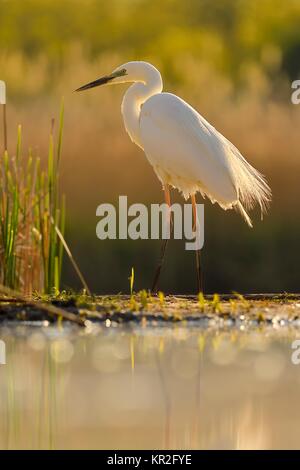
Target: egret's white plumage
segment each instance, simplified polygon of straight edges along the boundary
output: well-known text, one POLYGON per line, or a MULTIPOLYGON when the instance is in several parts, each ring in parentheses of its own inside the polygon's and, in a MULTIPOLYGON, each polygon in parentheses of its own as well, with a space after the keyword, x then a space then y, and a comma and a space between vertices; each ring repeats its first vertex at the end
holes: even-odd
POLYGON ((224 209, 236 209, 242 214, 248 225, 253 226, 246 210, 251 209, 257 202, 264 213, 271 198, 271 191, 263 176, 244 159, 239 150, 185 101, 173 94, 162 92, 163 85, 161 76, 158 70, 150 64, 145 62, 129 62, 117 68, 112 74, 80 88, 84 89, 104 83, 119 83, 134 82, 125 93, 122 105, 122 111, 125 127, 133 142, 143 149, 163 186, 170 185, 178 189, 187 198, 199 191, 204 196, 208 196, 212 202, 216 202, 224 209))

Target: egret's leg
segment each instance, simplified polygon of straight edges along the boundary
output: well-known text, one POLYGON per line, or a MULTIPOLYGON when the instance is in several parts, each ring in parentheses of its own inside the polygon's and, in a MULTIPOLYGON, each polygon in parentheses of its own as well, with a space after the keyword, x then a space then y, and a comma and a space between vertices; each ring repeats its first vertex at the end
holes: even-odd
MULTIPOLYGON (((159 261, 158 265, 156 269, 151 291, 152 293, 156 293, 158 288, 158 283, 164 259, 167 246, 168 242, 168 238, 165 238, 162 243, 159 261)), ((164 188, 165 202, 168 206, 169 207, 169 211, 167 223, 169 224, 169 231, 171 237, 172 220, 171 215, 171 208, 170 210, 171 204, 169 185, 165 185, 164 188)))
MULTIPOLYGON (((196 257, 197 280, 198 293, 201 292, 203 293, 203 275, 201 263, 201 251, 200 249, 195 251, 196 257)), ((193 213, 193 217, 194 221, 193 226, 193 231, 196 231, 197 217, 197 207, 196 202, 195 195, 192 195, 191 197, 193 213)))

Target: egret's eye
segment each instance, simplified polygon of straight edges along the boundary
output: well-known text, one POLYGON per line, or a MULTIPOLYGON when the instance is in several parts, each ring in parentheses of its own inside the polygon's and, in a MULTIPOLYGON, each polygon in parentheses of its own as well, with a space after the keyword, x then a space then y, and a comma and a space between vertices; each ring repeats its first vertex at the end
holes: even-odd
POLYGON ((115 73, 114 71, 114 76, 117 77, 127 75, 127 72, 125 68, 124 68, 120 70, 117 70, 115 73))

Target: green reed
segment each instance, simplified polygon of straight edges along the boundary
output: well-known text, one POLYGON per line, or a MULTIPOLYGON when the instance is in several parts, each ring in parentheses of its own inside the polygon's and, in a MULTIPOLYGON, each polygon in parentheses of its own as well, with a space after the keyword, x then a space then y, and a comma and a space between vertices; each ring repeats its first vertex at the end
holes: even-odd
POLYGON ((39 157, 29 150, 26 156, 22 154, 22 128, 18 126, 16 152, 12 154, 5 150, 0 161, 0 284, 30 295, 34 291, 49 294, 60 290, 62 263, 64 249, 63 239, 65 226, 65 198, 59 193, 59 165, 61 157, 64 114, 64 107, 62 102, 60 114, 57 142, 55 141, 53 120, 51 126, 47 164, 44 168, 39 157))

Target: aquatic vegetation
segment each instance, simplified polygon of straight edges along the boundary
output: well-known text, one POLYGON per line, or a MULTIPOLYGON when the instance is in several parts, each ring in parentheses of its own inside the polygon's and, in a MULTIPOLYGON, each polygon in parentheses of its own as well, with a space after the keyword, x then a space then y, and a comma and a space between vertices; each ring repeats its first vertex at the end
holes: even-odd
POLYGON ((52 120, 49 141, 47 168, 43 168, 40 158, 30 148, 26 157, 22 155, 22 128, 18 125, 16 151, 10 154, 6 148, 0 162, 0 284, 29 295, 35 291, 48 293, 60 291, 61 275, 64 247, 62 242, 65 228, 65 198, 59 194, 59 165, 61 156, 63 128, 64 108, 62 103, 59 122, 57 145, 54 141, 54 120, 52 120))
POLYGON ((203 312, 204 311, 206 303, 205 298, 203 292, 199 292, 198 297, 198 301, 200 309, 203 312))
POLYGON ((222 307, 220 302, 220 298, 218 294, 215 293, 214 295, 211 303, 213 311, 216 313, 218 313, 222 312, 222 307))
POLYGON ((65 226, 65 195, 60 195, 59 184, 59 173, 62 148, 64 117, 64 104, 62 100, 57 137, 55 141, 55 120, 52 119, 49 139, 48 154, 46 165, 42 165, 40 157, 30 148, 27 155, 23 155, 22 148, 22 129, 20 124, 17 130, 17 140, 15 153, 10 154, 7 148, 7 130, 6 113, 4 113, 4 152, 0 159, 0 285, 29 296, 33 296, 36 291, 40 295, 44 294, 57 296, 60 292, 63 254, 66 252, 86 292, 91 294, 86 282, 64 238, 65 226))
POLYGON ((160 291, 158 293, 158 297, 160 304, 163 308, 164 305, 165 299, 164 293, 160 291))
POLYGON ((131 270, 131 274, 129 278, 130 284, 130 293, 131 297, 133 296, 134 282, 134 269, 132 266, 131 270))
MULTIPOLYGON (((140 297, 141 307, 142 305, 143 310, 147 309, 148 301, 148 294, 146 290, 145 289, 143 290, 139 293, 140 297)), ((151 301, 150 298, 149 301, 151 301)))

